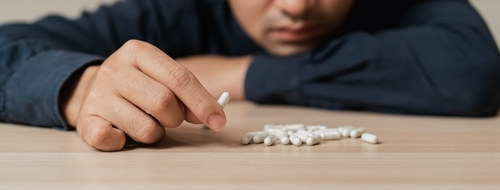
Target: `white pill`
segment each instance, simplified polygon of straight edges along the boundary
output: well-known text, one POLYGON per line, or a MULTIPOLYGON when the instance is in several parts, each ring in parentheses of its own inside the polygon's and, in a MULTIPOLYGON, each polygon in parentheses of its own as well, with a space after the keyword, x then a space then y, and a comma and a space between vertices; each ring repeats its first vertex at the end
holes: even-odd
POLYGON ((310 136, 314 135, 314 132, 303 130, 299 130, 294 133, 295 134, 305 134, 310 136))
POLYGON ((350 131, 350 137, 353 138, 359 138, 365 131, 365 130, 362 126, 361 128, 357 128, 353 130, 350 131))
POLYGON ((226 92, 222 93, 222 94, 218 100, 218 104, 223 108, 226 106, 230 99, 230 94, 227 92, 226 92))
POLYGON ((341 133, 337 131, 317 131, 316 135, 317 134, 320 135, 322 138, 322 140, 336 140, 341 138, 341 133))
POLYGON ((296 131, 300 129, 304 129, 305 131, 305 125, 300 123, 295 123, 297 124, 286 124, 285 123, 284 128, 287 132, 288 130, 292 130, 296 131))
POLYGON ((284 145, 286 145, 290 143, 290 140, 288 135, 280 135, 282 136, 278 136, 280 140, 280 142, 284 145))
POLYGON ((324 131, 338 131, 336 132, 340 131, 336 128, 328 128, 325 130, 321 130, 324 131))
POLYGON ((302 142, 306 142, 307 138, 311 136, 310 135, 303 133, 295 133, 294 135, 299 138, 302 142))
POLYGON ((281 143, 287 145, 285 144, 289 144, 290 140, 289 142, 289 136, 286 132, 281 131, 277 132, 269 133, 277 137, 281 142, 281 143))
POLYGON ((330 131, 336 131, 336 132, 340 131, 336 128, 326 128, 328 129, 323 129, 315 130, 315 132, 319 132, 330 131))
POLYGON ((369 143, 373 144, 377 144, 378 143, 378 139, 376 135, 367 133, 363 133, 361 137, 363 141, 369 143))
POLYGON ((284 126, 282 125, 271 123, 272 124, 267 124, 264 126, 264 130, 275 129, 279 129, 284 130, 284 126))
POLYGON ((289 135, 292 135, 296 132, 294 131, 287 131, 288 136, 289 135))
POLYGON ((326 130, 327 128, 326 126, 322 125, 310 125, 306 126, 307 130, 314 130, 312 131, 319 130, 326 130))
POLYGON ((253 135, 248 133, 244 135, 241 140, 241 144, 246 145, 247 145, 252 141, 253 137, 253 135))
POLYGON ((258 143, 263 143, 264 139, 268 136, 268 133, 264 131, 257 131, 255 132, 251 132, 249 133, 253 135, 252 141, 255 143, 260 144, 258 143))
POLYGON ((284 130, 283 129, 273 128, 272 128, 265 129, 266 132, 271 133, 284 132, 284 130))
POLYGON ((351 130, 355 127, 351 126, 341 126, 343 127, 339 127, 338 130, 339 131, 341 132, 345 129, 351 130))
POLYGON ((342 135, 342 137, 349 137, 350 135, 350 133, 351 129, 344 129, 340 131, 342 135))
POLYGON ((313 135, 315 136, 311 136, 307 138, 305 142, 306 142, 306 144, 310 146, 318 144, 321 142, 321 137, 318 135, 313 135))
POLYGON ((272 128, 277 124, 271 123, 267 124, 264 125, 264 130, 271 128, 272 128))
POLYGON ((290 135, 289 138, 291 143, 296 146, 300 146, 302 144, 302 140, 296 136, 294 135, 290 135))
POLYGON ((270 146, 274 144, 277 138, 276 136, 272 135, 268 135, 264 140, 264 144, 268 146, 270 146))

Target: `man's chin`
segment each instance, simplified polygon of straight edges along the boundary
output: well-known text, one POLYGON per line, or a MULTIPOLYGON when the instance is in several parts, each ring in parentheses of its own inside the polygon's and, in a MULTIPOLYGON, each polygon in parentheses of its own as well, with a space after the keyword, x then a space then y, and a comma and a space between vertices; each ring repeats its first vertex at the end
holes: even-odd
POLYGON ((275 56, 282 57, 286 57, 291 56, 309 51, 316 47, 316 45, 292 45, 286 44, 288 45, 279 45, 271 47, 265 47, 266 51, 271 54, 275 56))

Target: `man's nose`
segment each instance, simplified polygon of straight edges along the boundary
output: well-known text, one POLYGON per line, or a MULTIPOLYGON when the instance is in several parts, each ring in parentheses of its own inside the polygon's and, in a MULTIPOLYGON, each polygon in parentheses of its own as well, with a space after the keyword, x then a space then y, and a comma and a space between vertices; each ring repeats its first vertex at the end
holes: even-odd
POLYGON ((316 0, 275 0, 274 2, 275 6, 286 14, 294 18, 298 18, 301 17, 308 12, 308 11, 316 2, 316 0))

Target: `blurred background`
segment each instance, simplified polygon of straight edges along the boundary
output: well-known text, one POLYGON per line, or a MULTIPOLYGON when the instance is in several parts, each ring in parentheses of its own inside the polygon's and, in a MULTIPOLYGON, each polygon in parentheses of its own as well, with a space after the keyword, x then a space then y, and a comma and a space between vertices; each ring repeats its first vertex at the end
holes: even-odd
MULTIPOLYGON (((67 17, 74 18, 78 17, 83 10, 92 11, 98 8, 102 4, 111 4, 119 0, 0 0, 0 24, 17 21, 26 22, 31 22, 36 20, 44 15, 51 13, 63 15, 67 17)), ((470 0, 486 21, 496 40, 497 44, 500 44, 500 0, 470 0)))

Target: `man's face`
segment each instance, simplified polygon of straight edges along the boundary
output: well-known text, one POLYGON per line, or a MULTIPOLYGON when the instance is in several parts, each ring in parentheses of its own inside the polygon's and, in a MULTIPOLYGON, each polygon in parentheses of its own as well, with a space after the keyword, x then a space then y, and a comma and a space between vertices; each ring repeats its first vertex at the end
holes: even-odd
POLYGON ((311 49, 317 46, 321 43, 339 27, 351 8, 354 0, 228 0, 233 12, 241 26, 250 37, 270 53, 280 56, 286 56, 306 51, 311 49))

